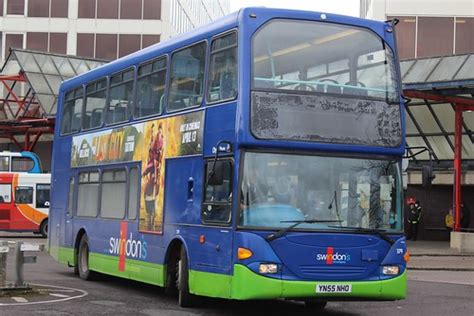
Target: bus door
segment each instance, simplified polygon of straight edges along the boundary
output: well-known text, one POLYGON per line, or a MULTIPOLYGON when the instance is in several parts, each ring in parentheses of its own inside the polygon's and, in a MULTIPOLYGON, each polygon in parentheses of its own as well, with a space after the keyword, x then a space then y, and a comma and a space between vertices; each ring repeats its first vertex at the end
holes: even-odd
POLYGON ((69 180, 69 185, 67 199, 67 207, 66 212, 61 212, 62 216, 65 216, 63 221, 64 225, 64 238, 63 242, 65 246, 69 246, 72 247, 73 243, 73 222, 72 218, 73 214, 74 199, 75 181, 75 176, 71 176, 69 180))
POLYGON ((229 274, 232 268, 232 232, 231 228, 232 200, 233 163, 231 159, 222 159, 215 162, 213 160, 207 161, 205 168, 205 177, 204 198, 201 210, 201 219, 203 224, 208 226, 206 243, 209 242, 207 246, 207 254, 201 258, 207 267, 212 267, 213 272, 229 274))

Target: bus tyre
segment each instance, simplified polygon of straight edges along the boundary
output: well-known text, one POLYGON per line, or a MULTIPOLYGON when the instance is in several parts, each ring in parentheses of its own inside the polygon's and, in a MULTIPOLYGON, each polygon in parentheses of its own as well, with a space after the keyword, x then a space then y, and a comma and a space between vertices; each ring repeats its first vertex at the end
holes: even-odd
POLYGON ((305 307, 310 309, 317 310, 322 310, 326 307, 327 303, 326 301, 305 301, 305 307))
POLYGON ((95 273, 89 269, 89 248, 88 241, 86 235, 84 235, 81 239, 79 246, 78 253, 77 265, 80 278, 84 280, 89 280, 89 281, 94 279, 95 273))
POLYGON ((48 219, 46 219, 41 223, 40 227, 39 232, 42 236, 42 237, 47 238, 48 234, 48 219))
POLYGON ((188 261, 186 251, 184 247, 181 247, 180 256, 177 266, 176 273, 177 275, 176 282, 177 280, 178 296, 179 307, 190 307, 194 306, 195 302, 195 296, 189 292, 189 276, 188 261))

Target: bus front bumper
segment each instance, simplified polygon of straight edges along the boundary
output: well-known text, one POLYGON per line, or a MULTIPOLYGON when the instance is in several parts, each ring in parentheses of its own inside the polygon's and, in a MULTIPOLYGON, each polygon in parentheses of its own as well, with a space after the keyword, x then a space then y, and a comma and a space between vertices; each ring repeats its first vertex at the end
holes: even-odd
POLYGON ((278 298, 291 299, 310 299, 333 300, 397 300, 406 298, 406 288, 407 280, 406 271, 400 275, 391 279, 376 281, 350 281, 346 282, 342 281, 335 282, 325 281, 295 281, 276 279, 263 276, 252 271, 243 265, 235 264, 233 276, 204 272, 193 270, 190 271, 190 290, 193 294, 215 297, 227 298, 239 300, 264 299, 274 299, 278 298), (318 285, 343 285, 345 286, 350 285, 350 292, 338 293, 317 293, 316 289, 318 285))

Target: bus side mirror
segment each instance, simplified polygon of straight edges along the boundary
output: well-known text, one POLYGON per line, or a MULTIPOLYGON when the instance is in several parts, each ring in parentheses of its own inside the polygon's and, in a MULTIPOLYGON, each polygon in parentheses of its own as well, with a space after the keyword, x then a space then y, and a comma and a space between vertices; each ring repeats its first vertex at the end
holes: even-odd
POLYGON ((212 169, 208 174, 207 184, 210 185, 214 186, 218 185, 222 185, 224 181, 224 166, 226 162, 222 161, 215 161, 212 169))
POLYGON ((433 170, 431 164, 429 165, 423 165, 422 170, 422 186, 425 188, 431 187, 432 181, 435 177, 434 173, 433 175, 433 170))

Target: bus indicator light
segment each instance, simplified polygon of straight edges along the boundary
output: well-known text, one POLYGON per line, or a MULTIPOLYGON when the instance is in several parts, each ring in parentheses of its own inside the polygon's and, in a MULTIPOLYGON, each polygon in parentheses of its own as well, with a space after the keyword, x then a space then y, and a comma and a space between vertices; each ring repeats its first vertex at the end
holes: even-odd
POLYGON ((204 244, 205 242, 205 235, 200 235, 199 238, 199 242, 200 244, 204 244))
POLYGON ((250 258, 253 254, 251 250, 245 248, 239 247, 238 250, 238 259, 240 260, 244 260, 250 258))

